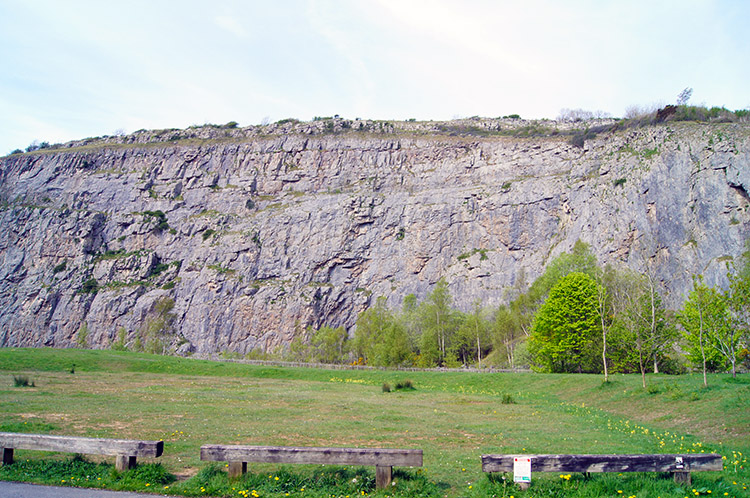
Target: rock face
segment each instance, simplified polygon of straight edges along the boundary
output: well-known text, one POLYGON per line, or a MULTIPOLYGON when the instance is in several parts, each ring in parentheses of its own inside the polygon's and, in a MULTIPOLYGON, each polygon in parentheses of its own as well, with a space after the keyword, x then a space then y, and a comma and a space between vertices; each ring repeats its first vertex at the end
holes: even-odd
POLYGON ((427 130, 395 125, 376 133, 335 122, 329 128, 233 132, 228 138, 171 136, 172 141, 141 143, 132 136, 72 143, 60 148, 0 158, 0 346, 108 347, 119 339, 131 343, 150 330, 172 337, 171 347, 198 352, 269 350, 285 346, 309 325, 354 326, 357 314, 381 295, 394 307, 410 292, 424 298, 441 276, 446 278, 456 306, 467 311, 477 298, 489 307, 507 301, 507 291, 521 279, 532 282, 548 261, 580 240, 589 244, 601 263, 619 262, 636 269, 652 271, 663 283, 669 305, 679 306, 691 284, 691 274, 703 273, 709 285, 725 285, 726 263, 742 253, 750 225, 750 125, 673 123, 601 134, 576 148, 565 136, 534 138, 457 134, 448 127, 427 130))

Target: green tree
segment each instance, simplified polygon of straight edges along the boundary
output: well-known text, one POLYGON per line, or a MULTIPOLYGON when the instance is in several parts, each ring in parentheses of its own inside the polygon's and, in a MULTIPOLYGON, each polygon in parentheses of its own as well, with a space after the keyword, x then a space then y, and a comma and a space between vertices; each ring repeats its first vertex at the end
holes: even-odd
POLYGON ((397 318, 407 334, 409 347, 412 352, 418 352, 421 334, 421 326, 419 312, 419 304, 414 294, 408 294, 403 298, 402 303, 401 310, 397 318))
POLYGON ((605 382, 609 380, 610 363, 614 365, 616 370, 629 370, 626 366, 629 347, 620 336, 623 331, 621 317, 628 305, 628 296, 638 284, 639 276, 627 268, 618 268, 612 265, 607 265, 596 272, 596 280, 598 284, 597 293, 597 309, 602 335, 602 363, 605 382))
POLYGON ((531 286, 528 293, 530 301, 540 304, 544 301, 550 291, 557 283, 560 279, 573 272, 578 272, 586 274, 592 277, 596 276, 598 269, 596 257, 592 253, 588 244, 578 240, 574 245, 570 253, 562 253, 549 263, 544 272, 531 286))
POLYGON ((490 345, 490 324, 482 307, 481 301, 477 299, 474 303, 472 312, 464 315, 460 321, 460 325, 457 332, 455 348, 461 361, 466 364, 476 358, 479 368, 481 368, 482 357, 490 345))
POLYGON ((411 350, 409 346, 409 340, 406 331, 400 323, 395 319, 388 324, 384 330, 378 341, 374 346, 372 352, 372 364, 376 366, 403 366, 409 364, 411 357, 411 350))
POLYGON ((620 323, 625 341, 631 344, 631 353, 637 360, 638 367, 642 377, 642 385, 646 389, 646 379, 645 375, 647 367, 653 362, 655 373, 658 373, 658 362, 666 347, 674 342, 677 332, 666 311, 656 287, 655 279, 649 275, 643 275, 629 285, 627 292, 627 305, 619 317, 620 323))
POLYGON ((537 365, 550 372, 562 372, 581 371, 594 365, 586 364, 588 353, 600 333, 597 308, 597 284, 591 276, 581 272, 573 272, 559 279, 556 285, 550 290, 548 298, 540 308, 535 318, 529 346, 530 353, 537 365))
POLYGON ((515 312, 512 308, 512 302, 510 306, 501 305, 496 311, 492 327, 492 337, 493 349, 504 354, 511 369, 515 367, 515 347, 525 336, 524 325, 520 322, 525 316, 521 313, 515 312))
POLYGON ((352 346, 355 353, 368 364, 379 366, 398 366, 406 364, 410 361, 411 353, 407 331, 387 306, 385 297, 379 297, 373 306, 362 312, 358 318, 352 346))
POLYGON ((746 251, 742 256, 739 267, 735 267, 735 272, 728 272, 729 287, 725 295, 731 320, 731 325, 723 329, 723 333, 717 335, 714 339, 714 346, 727 360, 731 365, 731 371, 734 378, 736 378, 736 370, 737 352, 741 347, 743 340, 747 340, 750 329, 750 251, 746 251))
POLYGON ((359 358, 363 358, 369 364, 375 357, 375 346, 380 343, 387 329, 392 326, 395 320, 391 310, 386 306, 386 297, 377 297, 375 305, 370 307, 361 313, 357 320, 352 346, 354 352, 359 358))
POLYGON ((570 253, 561 253, 547 265, 543 274, 524 292, 522 290, 525 286, 525 276, 522 272, 513 291, 515 296, 510 302, 510 310, 525 336, 529 336, 538 310, 547 297, 550 291, 562 277, 574 272, 581 272, 593 277, 597 276, 598 268, 596 258, 591 251, 588 244, 578 240, 574 245, 570 253))
POLYGON ((334 327, 324 326, 316 331, 308 326, 308 332, 311 336, 310 343, 315 360, 321 363, 333 364, 345 362, 345 357, 347 350, 347 343, 348 335, 344 327, 334 327))
POLYGON ((419 307, 422 334, 420 342, 420 348, 423 359, 432 365, 444 365, 447 359, 447 354, 451 347, 457 327, 455 312, 451 307, 452 299, 448 290, 446 282, 442 277, 437 283, 433 291, 419 307))
POLYGON ((727 304, 723 296, 714 289, 706 286, 701 275, 693 278, 693 288, 683 306, 678 318, 684 332, 684 336, 689 345, 688 358, 692 363, 702 365, 704 387, 707 386, 707 369, 724 360, 718 353, 713 354, 709 346, 714 343, 716 337, 728 335, 725 329, 730 326, 727 304))

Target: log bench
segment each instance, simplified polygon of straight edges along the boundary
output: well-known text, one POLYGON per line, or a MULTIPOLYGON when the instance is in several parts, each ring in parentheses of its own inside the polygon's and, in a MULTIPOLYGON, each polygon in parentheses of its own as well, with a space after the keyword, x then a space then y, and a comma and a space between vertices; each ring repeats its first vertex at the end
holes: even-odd
POLYGON ((204 461, 229 461, 229 477, 237 477, 247 472, 247 462, 283 463, 296 464, 353 465, 376 466, 376 486, 379 490, 391 484, 393 466, 412 466, 421 467, 423 463, 422 450, 406 449, 340 448, 289 447, 208 444, 201 447, 200 459, 204 461))
POLYGON ((36 450, 47 451, 105 455, 113 455, 117 458, 115 463, 117 471, 123 471, 136 467, 136 458, 143 457, 156 458, 163 454, 163 441, 146 441, 94 438, 71 436, 29 434, 0 432, 0 447, 3 451, 3 465, 13 464, 14 449, 36 450))
POLYGON ((723 462, 720 454, 695 454, 646 454, 624 455, 600 454, 543 454, 521 455, 482 455, 482 471, 487 472, 514 472, 514 457, 531 458, 531 472, 579 472, 583 473, 598 472, 672 472, 676 483, 691 484, 691 472, 698 471, 723 471, 723 462))

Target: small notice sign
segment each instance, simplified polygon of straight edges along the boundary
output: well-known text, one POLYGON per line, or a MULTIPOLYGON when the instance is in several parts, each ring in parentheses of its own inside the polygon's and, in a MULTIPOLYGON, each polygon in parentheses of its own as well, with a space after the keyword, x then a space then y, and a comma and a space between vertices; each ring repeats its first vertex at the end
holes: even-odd
POLYGON ((514 482, 520 482, 531 483, 531 457, 514 457, 514 482))

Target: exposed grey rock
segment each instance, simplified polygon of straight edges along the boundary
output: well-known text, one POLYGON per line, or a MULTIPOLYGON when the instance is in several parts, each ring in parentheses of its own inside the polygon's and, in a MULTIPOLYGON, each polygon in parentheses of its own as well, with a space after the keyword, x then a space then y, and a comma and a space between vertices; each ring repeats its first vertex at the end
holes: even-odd
MULTIPOLYGON (((263 128, 170 130, 75 142, 58 149, 0 159, 0 346, 75 346, 82 323, 87 323, 89 346, 106 348, 123 328, 131 344, 154 318, 160 298, 174 299, 170 324, 163 329, 179 354, 272 349, 286 345, 309 325, 354 326, 357 314, 381 295, 394 307, 409 293, 424 297, 440 277, 446 277, 457 306, 467 311, 477 298, 492 307, 507 300, 508 290, 523 276, 529 282, 542 273, 545 264, 580 239, 590 244, 601 263, 620 262, 641 270, 652 268, 665 287, 668 303, 678 307, 690 286, 692 273, 703 273, 709 285, 726 285, 726 263, 741 254, 750 228, 750 128, 744 124, 673 123, 603 134, 576 148, 563 137, 521 139, 499 136, 453 136, 457 125, 492 131, 520 125, 516 120, 470 120, 454 123, 387 123, 338 119, 309 123, 280 123, 263 128), (89 279, 96 279, 98 292, 82 293, 89 279), (193 143, 168 143, 172 138, 197 140, 193 143)), ((540 123, 561 130, 573 128, 573 123, 540 123)))

